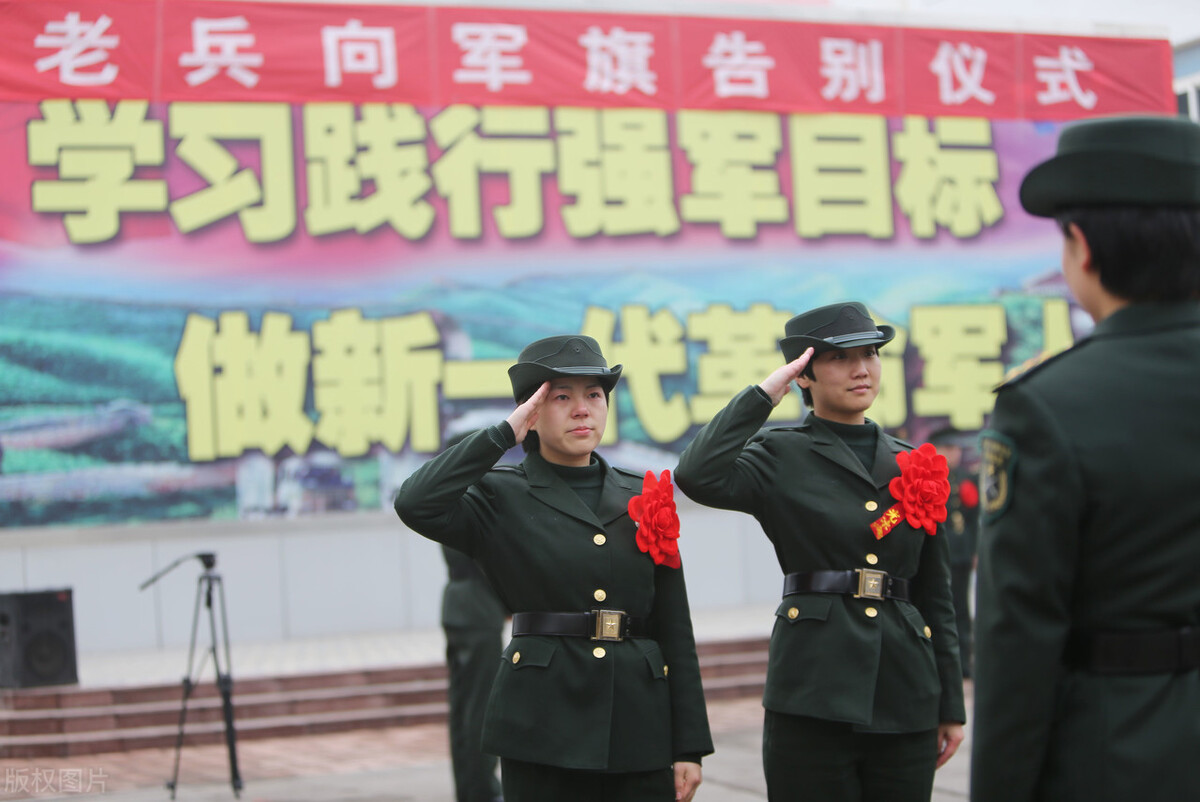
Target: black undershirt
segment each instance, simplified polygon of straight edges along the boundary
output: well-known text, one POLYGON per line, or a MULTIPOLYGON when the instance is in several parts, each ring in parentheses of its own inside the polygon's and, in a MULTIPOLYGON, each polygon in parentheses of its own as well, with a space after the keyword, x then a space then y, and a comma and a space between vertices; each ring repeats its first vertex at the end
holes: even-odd
POLYGON ((580 498, 594 513, 598 509, 603 490, 604 478, 601 463, 592 455, 590 464, 583 467, 568 466, 552 463, 548 463, 555 472, 580 498))
POLYGON ((819 418, 828 428, 844 442, 859 459, 868 473, 872 472, 874 464, 878 434, 878 428, 874 423, 852 424, 840 423, 823 418, 819 418))

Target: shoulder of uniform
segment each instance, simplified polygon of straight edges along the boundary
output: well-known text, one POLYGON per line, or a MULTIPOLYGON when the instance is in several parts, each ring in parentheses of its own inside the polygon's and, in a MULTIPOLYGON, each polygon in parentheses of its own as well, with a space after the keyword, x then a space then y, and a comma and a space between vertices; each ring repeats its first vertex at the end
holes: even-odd
POLYGON ((995 388, 996 391, 1019 383, 1025 380, 1067 356, 1078 351, 1088 340, 1084 340, 1071 347, 1060 351, 1048 353, 1041 353, 1010 369, 995 388))
POLYGON ((756 432, 756 436, 763 436, 775 433, 782 433, 786 432, 793 433, 799 432, 806 433, 811 431, 812 427, 812 418, 810 414, 798 423, 789 425, 774 425, 761 428, 756 432))
POLYGON ((912 443, 889 434, 887 434, 892 444, 902 449, 912 450, 918 447, 912 443))
POLYGON ((511 464, 502 464, 492 467, 491 472, 495 473, 524 475, 525 472, 523 466, 511 464))
POLYGON ((636 479, 644 479, 645 475, 645 472, 640 472, 617 466, 610 466, 616 473, 636 479))

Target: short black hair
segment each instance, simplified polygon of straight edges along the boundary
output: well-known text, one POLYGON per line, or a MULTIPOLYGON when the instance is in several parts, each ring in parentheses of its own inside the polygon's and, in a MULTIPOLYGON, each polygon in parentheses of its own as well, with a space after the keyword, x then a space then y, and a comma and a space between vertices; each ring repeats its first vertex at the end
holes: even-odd
POLYGON ((1056 213, 1056 219, 1064 236, 1070 238, 1070 226, 1073 222, 1084 234, 1102 285, 1107 292, 1134 303, 1200 300, 1200 209, 1188 207, 1136 207, 1113 206, 1068 208, 1056 213))
MULTIPOLYGON (((799 375, 815 381, 815 375, 813 371, 813 365, 816 355, 814 354, 799 375)), ((803 401, 806 407, 811 409, 813 406, 813 400, 810 388, 799 385, 801 392, 803 401)))

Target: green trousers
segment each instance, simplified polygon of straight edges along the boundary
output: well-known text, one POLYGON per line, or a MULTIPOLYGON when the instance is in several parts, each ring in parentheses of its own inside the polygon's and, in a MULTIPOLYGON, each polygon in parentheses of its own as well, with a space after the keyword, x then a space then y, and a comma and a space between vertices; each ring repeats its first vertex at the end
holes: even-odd
POLYGON ((449 690, 449 736, 457 802, 491 802, 501 795, 500 782, 496 775, 497 757, 481 753, 482 726, 488 698, 503 647, 502 630, 453 627, 445 627, 449 690))
POLYGON ((769 802, 883 802, 928 802, 931 796, 937 753, 937 729, 913 733, 887 734, 857 732, 847 723, 777 713, 767 710, 764 718, 763 757, 769 802))
POLYGON ((673 802, 675 796, 673 768, 645 772, 609 773, 568 769, 513 760, 505 758, 500 760, 505 802, 673 802))

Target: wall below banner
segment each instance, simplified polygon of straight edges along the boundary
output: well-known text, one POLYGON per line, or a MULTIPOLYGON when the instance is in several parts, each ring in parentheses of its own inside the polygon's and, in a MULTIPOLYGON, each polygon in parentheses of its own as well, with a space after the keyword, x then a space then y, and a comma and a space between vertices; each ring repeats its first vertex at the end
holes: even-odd
MULTIPOLYGON (((75 600, 75 626, 81 665, 90 653, 179 649, 188 645, 203 565, 189 558, 142 592, 138 586, 178 558, 206 551, 217 554, 215 571, 222 577, 230 638, 236 655, 239 643, 258 643, 387 631, 428 630, 439 626, 441 594, 447 576, 438 545, 408 531, 391 512, 329 515, 290 520, 238 521, 11 531, 0 536, 0 592, 29 591, 55 587, 72 587, 75 600)), ((772 548, 752 517, 704 508, 680 497, 678 503, 691 608, 695 612, 777 600, 782 581, 772 548)), ((208 644, 208 617, 202 606, 197 645, 202 651, 208 644)))

